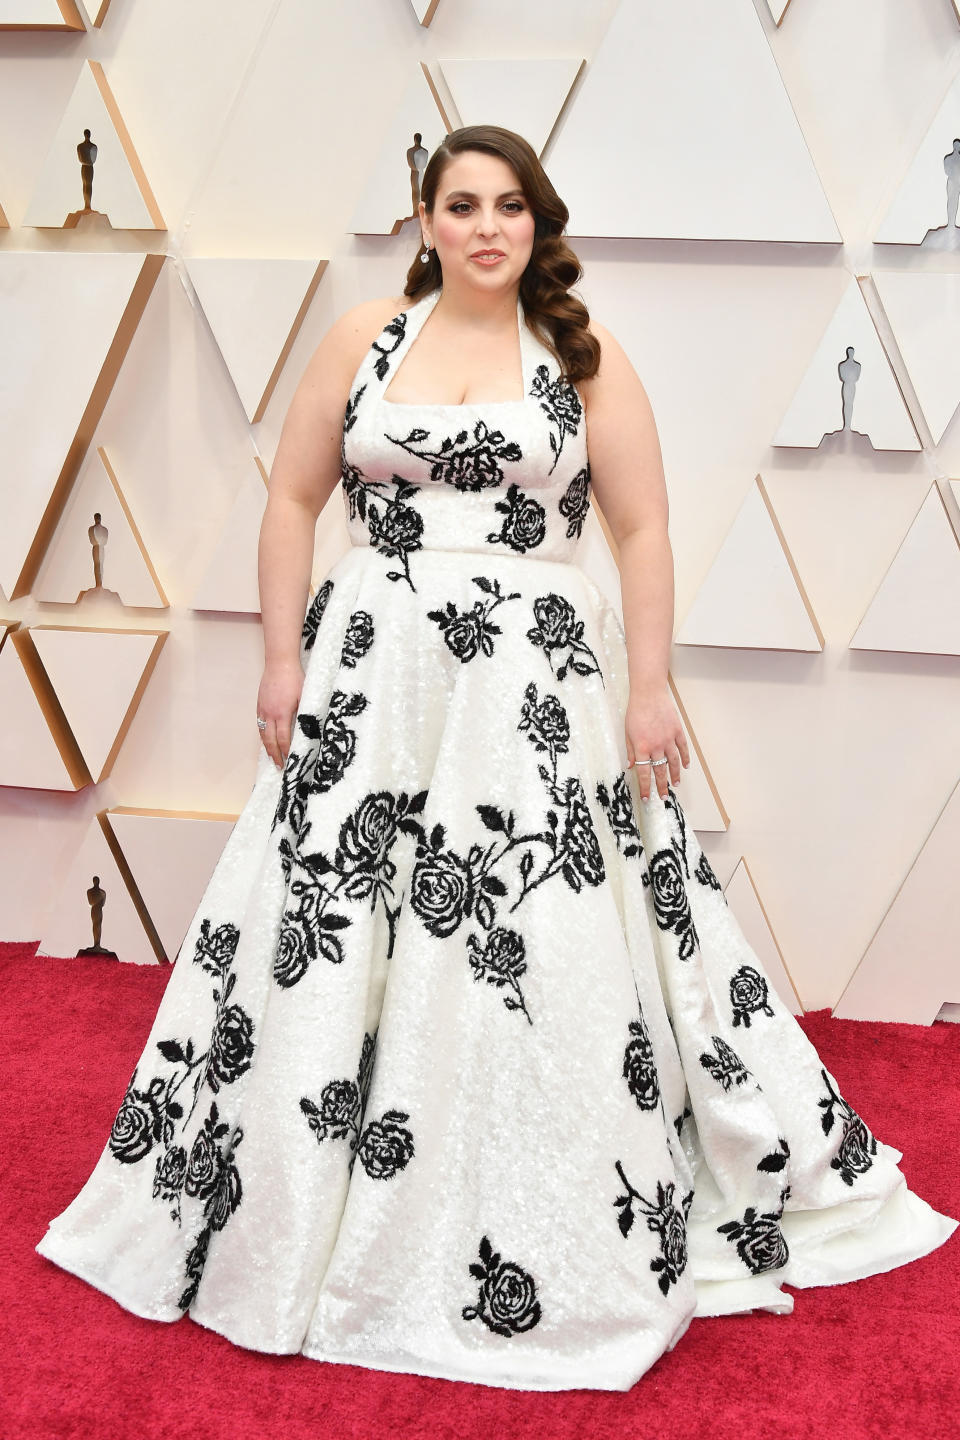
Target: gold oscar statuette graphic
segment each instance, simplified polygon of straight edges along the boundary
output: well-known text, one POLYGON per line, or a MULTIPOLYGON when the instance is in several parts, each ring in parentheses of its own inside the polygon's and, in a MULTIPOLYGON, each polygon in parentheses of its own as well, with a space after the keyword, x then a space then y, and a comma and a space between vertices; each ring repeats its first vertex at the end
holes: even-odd
POLYGON ((92 878, 92 885, 87 889, 86 894, 90 909, 93 938, 93 945, 77 950, 77 958, 84 956, 102 956, 118 959, 116 953, 101 944, 103 914, 107 896, 105 891, 100 884, 99 876, 95 874, 92 878))

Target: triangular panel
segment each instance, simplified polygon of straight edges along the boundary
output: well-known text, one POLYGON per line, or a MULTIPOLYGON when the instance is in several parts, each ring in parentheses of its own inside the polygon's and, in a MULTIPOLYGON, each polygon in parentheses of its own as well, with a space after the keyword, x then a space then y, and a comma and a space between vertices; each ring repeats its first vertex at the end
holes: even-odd
POLYGON ((107 812, 107 818, 136 882, 137 887, 163 946, 166 958, 173 962, 237 817, 233 815, 206 814, 114 807, 107 812))
POLYGON ((40 601, 73 604, 98 589, 125 605, 135 607, 162 608, 169 604, 105 449, 101 445, 94 456, 89 456, 67 499, 33 587, 34 596, 40 601))
POLYGON ((0 785, 66 791, 78 789, 91 782, 91 778, 76 748, 36 658, 32 643, 14 628, 0 650, 0 785))
POLYGON ((165 223, 99 61, 86 60, 62 116, 22 223, 27 226, 73 228, 81 218, 99 217, 115 229, 165 229, 165 223), (90 208, 84 194, 79 147, 87 143, 98 147, 92 166, 90 208))
POLYGON ((123 857, 118 850, 101 814, 93 820, 64 879, 57 884, 54 902, 43 923, 38 955, 75 956, 82 952, 95 953, 112 952, 119 961, 154 965, 161 957, 149 933, 149 925, 130 890, 123 857), (95 925, 98 912, 100 921, 99 952, 95 948, 95 925))
POLYGON ((873 279, 934 443, 938 445, 960 402, 960 275, 948 272, 873 271, 873 279))
POLYGON ((850 643, 850 648, 960 656, 960 548, 938 488, 933 482, 850 643))
POLYGON ((750 488, 675 638, 678 644, 812 651, 823 649, 824 639, 760 475, 750 488))
POLYGON ((421 26, 425 27, 429 26, 435 14, 439 4, 439 0, 411 0, 414 12, 421 26))
POLYGON ((257 556, 259 531, 267 499, 266 478, 259 466, 245 476, 201 581, 191 601, 192 608, 199 610, 258 613, 260 609, 257 556))
POLYGON ((755 952, 781 1000, 794 1015, 803 1014, 803 1008, 745 860, 741 859, 723 892, 749 945, 755 952))
POLYGON ((582 59, 484 57, 440 60, 439 65, 463 125, 490 123, 510 129, 526 138, 537 153, 541 152, 585 63, 582 59))
POLYGON ((29 633, 93 779, 99 782, 109 774, 157 661, 168 633, 149 630, 108 630, 40 625, 31 627, 29 633))
POLYGON ((767 5, 772 18, 779 27, 787 10, 789 8, 790 0, 767 0, 767 5))
POLYGON ((393 235, 398 233, 405 221, 416 215, 419 196, 419 181, 429 157, 441 142, 450 127, 440 109, 436 94, 425 65, 417 67, 397 108, 383 126, 384 137, 367 177, 347 228, 351 233, 393 235))
POLYGON ((877 243, 921 244, 929 231, 942 231, 946 240, 950 201, 948 172, 952 170, 952 185, 957 186, 960 175, 960 73, 948 90, 917 150, 906 174, 874 238, 877 243))
POLYGON ((260 422, 328 261, 309 259, 190 257, 186 262, 189 275, 250 422, 260 422))
POLYGON ((960 966, 957 959, 957 937, 960 932, 960 887, 957 883, 957 858, 960 853, 960 784, 953 791, 882 920, 832 1014, 840 1018, 931 1024, 943 1003, 960 1003, 960 966))
POLYGON ((60 512, 86 452, 163 261, 163 256, 128 253, 0 251, 0 304, 4 319, 4 343, 0 350, 0 461, 6 474, 17 476, 16 483, 5 486, 3 523, 0 527, 0 586, 12 600, 28 593, 60 512))
POLYGON ((840 436, 847 430, 868 438, 875 449, 920 450, 920 442, 880 339, 856 279, 851 277, 774 437, 773 445, 816 448, 824 437, 840 436))
POLYGON ((570 209, 570 235, 791 241, 842 242, 753 0, 686 0, 681 4, 637 4, 622 0, 544 159, 548 175, 570 209))
POLYGON ((70 32, 83 31, 85 27, 82 16, 74 0, 0 0, 0 31, 15 31, 32 30, 70 32))

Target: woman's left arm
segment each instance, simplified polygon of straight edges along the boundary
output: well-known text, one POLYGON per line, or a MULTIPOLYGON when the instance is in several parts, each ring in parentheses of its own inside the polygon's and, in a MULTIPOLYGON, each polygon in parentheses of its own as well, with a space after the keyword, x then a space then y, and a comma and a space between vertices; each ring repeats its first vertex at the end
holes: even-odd
POLYGON ((606 328, 591 320, 591 329, 602 345, 602 359, 597 375, 579 384, 585 407, 592 492, 616 542, 628 663, 629 699, 624 722, 628 763, 666 756, 669 765, 640 764, 637 768, 642 799, 649 799, 653 774, 661 798, 667 794, 668 778, 676 785, 690 762, 688 744, 667 681, 674 617, 673 553, 668 534, 668 501, 659 439, 647 392, 621 346, 606 328))

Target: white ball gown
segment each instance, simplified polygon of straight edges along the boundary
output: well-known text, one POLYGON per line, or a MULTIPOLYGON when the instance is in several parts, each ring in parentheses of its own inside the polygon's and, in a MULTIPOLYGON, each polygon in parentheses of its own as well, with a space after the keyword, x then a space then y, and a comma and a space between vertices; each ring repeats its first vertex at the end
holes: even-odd
POLYGON ((756 1309, 790 1312, 794 1298, 782 1288, 842 1283, 901 1265, 940 1246, 957 1226, 908 1189, 893 1150, 851 1108, 747 944, 673 789, 643 806, 635 770, 625 771, 626 652, 621 618, 575 560, 591 487, 581 401, 517 308, 526 395, 519 402, 455 405, 391 403, 383 393, 441 293, 437 289, 391 319, 368 351, 353 382, 343 425, 343 493, 352 545, 321 584, 303 623, 305 681, 291 749, 282 774, 262 752, 253 789, 207 886, 94 1172, 35 1248, 140 1316, 170 1322, 186 1314, 245 1348, 524 1389, 630 1388, 697 1317, 756 1309))

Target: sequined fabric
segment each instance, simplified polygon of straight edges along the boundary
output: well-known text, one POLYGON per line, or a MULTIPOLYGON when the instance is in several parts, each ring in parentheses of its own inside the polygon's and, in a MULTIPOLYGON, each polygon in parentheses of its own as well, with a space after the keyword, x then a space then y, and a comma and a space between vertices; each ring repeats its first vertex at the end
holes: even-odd
POLYGON ((462 406, 392 403, 384 393, 440 295, 434 291, 387 324, 357 371, 343 423, 343 495, 352 546, 327 574, 303 622, 305 682, 290 755, 281 775, 263 753, 252 792, 205 891, 94 1172, 36 1248, 140 1316, 170 1322, 185 1314, 248 1348, 527 1389, 628 1388, 700 1317, 758 1308, 789 1313, 792 1287, 841 1283, 903 1264, 940 1246, 957 1225, 907 1189, 893 1150, 851 1109, 748 946, 674 791, 643 806, 625 755, 626 655, 620 618, 575 560, 590 493, 586 427, 578 396, 518 310, 525 398, 462 406))

